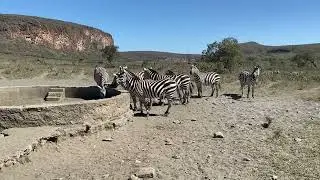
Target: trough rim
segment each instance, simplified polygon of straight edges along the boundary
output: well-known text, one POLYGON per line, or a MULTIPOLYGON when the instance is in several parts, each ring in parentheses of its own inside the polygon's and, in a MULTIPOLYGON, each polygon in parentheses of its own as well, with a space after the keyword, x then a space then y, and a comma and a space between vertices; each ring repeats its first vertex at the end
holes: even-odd
MULTIPOLYGON (((124 90, 116 90, 119 91, 121 94, 108 98, 100 99, 85 100, 70 102, 62 102, 43 104, 37 104, 23 105, 5 106, 1 106, 0 104, 0 110, 18 110, 32 108, 43 108, 50 107, 65 106, 72 105, 91 104, 95 104, 95 103, 99 104, 102 102, 108 101, 114 99, 121 98, 122 94, 125 93, 123 94, 129 93, 128 91, 124 90)), ((31 88, 44 87, 56 87, 60 88, 69 87, 67 88, 73 87, 77 88, 84 87, 91 87, 89 86, 69 86, 49 85, 37 85, 35 86, 1 86, 0 89, 13 88, 21 88, 27 87, 31 88)))

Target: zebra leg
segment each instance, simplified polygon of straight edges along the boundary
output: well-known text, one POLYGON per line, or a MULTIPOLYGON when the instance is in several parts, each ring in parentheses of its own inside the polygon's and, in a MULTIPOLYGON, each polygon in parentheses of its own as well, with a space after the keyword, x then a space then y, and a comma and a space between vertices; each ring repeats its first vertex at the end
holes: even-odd
POLYGON ((253 85, 252 88, 252 98, 254 98, 254 91, 255 85, 253 85))
POLYGON ((215 89, 214 85, 215 87, 215 84, 213 84, 211 85, 212 91, 210 96, 212 97, 214 93, 215 89))
POLYGON ((249 84, 248 87, 247 98, 249 98, 250 90, 250 89, 251 88, 249 84))
POLYGON ((180 91, 180 87, 177 87, 177 90, 176 90, 178 94, 180 102, 183 104, 182 96, 180 91))
POLYGON ((218 97, 219 93, 219 83, 217 83, 215 84, 216 92, 216 99, 218 97))
MULTIPOLYGON (((130 95, 133 101, 133 107, 134 105, 133 110, 134 111, 138 110, 137 109, 137 107, 136 103, 137 103, 135 95, 134 97, 133 94, 130 93, 130 95)), ((140 106, 142 109, 141 105, 140 106)))
POLYGON ((245 93, 243 91, 244 87, 241 83, 241 89, 242 93, 241 97, 243 97, 243 93, 245 93))
POLYGON ((202 87, 201 85, 198 89, 198 97, 202 98, 202 87))
POLYGON ((165 113, 164 112, 164 116, 168 116, 169 112, 169 108, 170 109, 172 105, 170 104, 172 104, 172 100, 171 97, 166 98, 168 99, 168 107, 165 113))
POLYGON ((143 114, 143 108, 142 104, 143 104, 141 100, 139 100, 140 107, 141 109, 140 108, 141 114, 143 114))

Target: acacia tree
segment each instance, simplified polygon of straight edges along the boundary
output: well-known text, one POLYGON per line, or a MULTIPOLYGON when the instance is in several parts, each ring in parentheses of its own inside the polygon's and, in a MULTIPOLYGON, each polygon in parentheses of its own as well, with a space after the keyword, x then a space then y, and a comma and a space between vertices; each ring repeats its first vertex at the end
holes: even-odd
POLYGON ((202 60, 209 62, 212 62, 217 64, 217 66, 223 66, 223 68, 228 70, 232 72, 235 66, 239 61, 241 57, 241 53, 239 44, 238 43, 237 39, 231 37, 223 39, 220 43, 216 41, 212 43, 207 45, 207 49, 202 51, 202 60))
POLYGON ((111 64, 111 63, 115 58, 118 54, 118 46, 110 45, 111 46, 106 46, 102 49, 101 50, 102 54, 102 58, 104 58, 107 62, 111 64))

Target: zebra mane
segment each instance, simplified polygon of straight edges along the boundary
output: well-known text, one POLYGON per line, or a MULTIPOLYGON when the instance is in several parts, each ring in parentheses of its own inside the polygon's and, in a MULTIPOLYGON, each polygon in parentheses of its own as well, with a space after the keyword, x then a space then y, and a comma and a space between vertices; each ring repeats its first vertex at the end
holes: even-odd
POLYGON ((136 80, 140 80, 140 79, 136 74, 132 72, 127 69, 124 69, 124 72, 128 73, 132 78, 136 80))
POLYGON ((146 68, 151 72, 156 74, 160 74, 158 72, 150 68, 146 68))

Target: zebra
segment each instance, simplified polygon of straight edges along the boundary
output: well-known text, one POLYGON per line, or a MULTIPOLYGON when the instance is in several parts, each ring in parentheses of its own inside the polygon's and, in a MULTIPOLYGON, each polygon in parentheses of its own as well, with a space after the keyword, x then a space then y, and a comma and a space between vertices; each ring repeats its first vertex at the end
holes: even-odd
POLYGON ((211 86, 212 91, 210 96, 213 96, 214 94, 215 89, 216 91, 216 97, 218 97, 218 92, 220 88, 221 90, 220 80, 220 76, 219 74, 214 72, 202 73, 195 65, 191 65, 190 75, 191 75, 197 87, 198 93, 198 97, 202 97, 202 86, 211 86))
POLYGON ((106 95, 106 88, 107 82, 109 78, 109 76, 105 68, 104 68, 100 66, 96 65, 94 71, 94 80, 98 86, 100 91, 100 95, 99 93, 100 98, 104 98, 106 95))
POLYGON ((183 104, 187 104, 189 102, 190 90, 189 92, 190 84, 190 77, 187 75, 180 74, 176 75, 161 75, 156 71, 152 69, 148 68, 144 68, 144 73, 145 78, 154 80, 169 79, 170 79, 174 80, 177 84, 178 85, 177 90, 178 95, 181 103, 183 104), (181 90, 183 94, 183 98, 181 95, 180 89, 181 90))
MULTIPOLYGON (((141 80, 133 73, 128 70, 120 66, 120 73, 116 74, 118 83, 125 89, 129 91, 131 93, 138 97, 141 107, 143 103, 145 107, 147 112, 147 118, 149 115, 149 110, 151 110, 152 102, 151 104, 151 99, 154 98, 159 98, 163 96, 167 97, 168 103, 168 107, 164 114, 164 116, 168 116, 171 105, 173 99, 174 93, 176 90, 177 86, 176 82, 170 79, 154 80, 141 80), (150 99, 150 104, 148 104, 149 102, 150 99)), ((143 113, 143 109, 141 108, 141 113, 143 113)))
POLYGON ((254 98, 254 90, 256 83, 257 85, 258 78, 260 74, 261 67, 256 65, 251 73, 247 71, 243 71, 239 73, 238 80, 239 78, 242 94, 243 97, 243 92, 244 86, 248 85, 248 89, 247 98, 249 98, 250 89, 252 86, 252 98, 254 98))
MULTIPOLYGON (((195 86, 193 81, 190 80, 190 84, 189 93, 190 94, 189 97, 193 92, 194 86, 195 86)), ((176 73, 175 73, 171 70, 167 70, 165 73, 165 75, 176 75, 176 73)))

